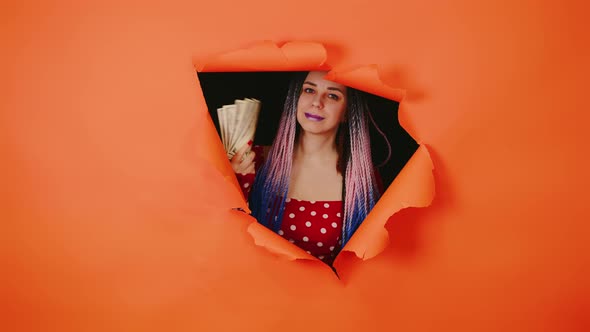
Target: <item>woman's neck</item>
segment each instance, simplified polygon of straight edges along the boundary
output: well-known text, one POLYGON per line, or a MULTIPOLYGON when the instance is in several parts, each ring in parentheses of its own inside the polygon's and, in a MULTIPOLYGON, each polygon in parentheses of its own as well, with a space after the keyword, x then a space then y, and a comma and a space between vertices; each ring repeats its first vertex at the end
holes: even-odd
POLYGON ((324 162, 333 160, 338 157, 338 154, 335 142, 335 135, 331 135, 327 136, 323 135, 313 135, 302 131, 295 149, 295 157, 300 160, 324 162))

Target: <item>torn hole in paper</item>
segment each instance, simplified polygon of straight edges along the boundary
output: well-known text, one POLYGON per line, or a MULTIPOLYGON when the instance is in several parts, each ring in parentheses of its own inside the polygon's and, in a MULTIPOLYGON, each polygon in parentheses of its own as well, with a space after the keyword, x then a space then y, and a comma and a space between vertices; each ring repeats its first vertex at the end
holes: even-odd
MULTIPOLYGON (((404 90, 386 85, 380 80, 377 65, 357 67, 351 70, 340 72, 331 71, 326 74, 326 79, 372 94, 372 110, 377 124, 392 141, 394 161, 387 165, 383 178, 386 191, 343 249, 364 260, 374 257, 387 247, 389 237, 384 225, 391 216, 402 209, 409 207, 427 207, 434 197, 433 165, 426 146, 419 145, 397 122, 397 108, 405 94, 404 90), (393 127, 401 128, 395 135, 393 127), (382 100, 390 101, 390 105, 382 100)), ((271 145, 282 109, 288 83, 293 71, 327 70, 327 53, 321 44, 297 42, 287 43, 280 47, 271 42, 262 42, 254 46, 220 54, 196 65, 200 84, 213 121, 219 131, 219 125, 212 111, 235 98, 256 98, 263 101, 254 145, 271 145)), ((259 223, 253 222, 247 229, 256 244, 275 254, 290 260, 312 260, 317 259, 259 223)), ((372 133, 371 142, 377 147, 383 147, 379 135, 372 133)), ((250 211, 245 201, 243 206, 233 208, 246 213, 250 211)), ((226 156, 210 156, 218 162, 227 162, 226 156)), ((211 137, 209 144, 219 144, 219 137, 211 137)), ((228 179, 236 188, 243 189, 235 179, 228 179)), ((334 264, 338 267, 338 258, 334 264)))

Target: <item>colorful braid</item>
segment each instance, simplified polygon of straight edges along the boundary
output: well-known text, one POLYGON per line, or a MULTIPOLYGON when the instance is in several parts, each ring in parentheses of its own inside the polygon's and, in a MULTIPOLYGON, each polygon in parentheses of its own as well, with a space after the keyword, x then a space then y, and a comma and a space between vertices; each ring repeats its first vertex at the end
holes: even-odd
POLYGON ((276 232, 280 230, 283 215, 288 192, 293 156, 294 143, 296 139, 297 123, 296 116, 298 100, 301 93, 303 83, 307 73, 302 73, 292 80, 286 100, 276 136, 271 147, 264 165, 258 170, 250 197, 250 207, 252 211, 252 215, 262 224, 276 232))
POLYGON ((348 87, 347 91, 348 105, 348 111, 349 147, 347 155, 346 169, 344 179, 344 211, 342 237, 342 247, 346 244, 374 206, 379 197, 378 188, 372 161, 368 121, 369 110, 365 100, 362 96, 362 92, 348 87))

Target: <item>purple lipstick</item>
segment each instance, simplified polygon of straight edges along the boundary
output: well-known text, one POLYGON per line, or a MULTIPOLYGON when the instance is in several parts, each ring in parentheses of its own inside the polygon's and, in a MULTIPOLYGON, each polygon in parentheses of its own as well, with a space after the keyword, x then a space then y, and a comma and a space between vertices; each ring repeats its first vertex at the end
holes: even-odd
POLYGON ((324 119, 324 117, 323 117, 309 113, 306 112, 304 113, 306 118, 313 121, 320 121, 324 119))

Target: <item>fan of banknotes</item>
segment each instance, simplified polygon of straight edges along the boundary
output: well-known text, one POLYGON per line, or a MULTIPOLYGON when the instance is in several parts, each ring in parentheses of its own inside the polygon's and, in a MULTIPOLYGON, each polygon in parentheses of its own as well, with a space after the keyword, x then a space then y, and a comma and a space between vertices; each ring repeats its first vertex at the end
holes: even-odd
POLYGON ((254 138, 256 126, 261 104, 259 100, 248 98, 241 100, 235 100, 235 104, 225 105, 217 109, 217 113, 219 122, 222 141, 228 157, 230 159, 234 156, 237 151, 254 138))

